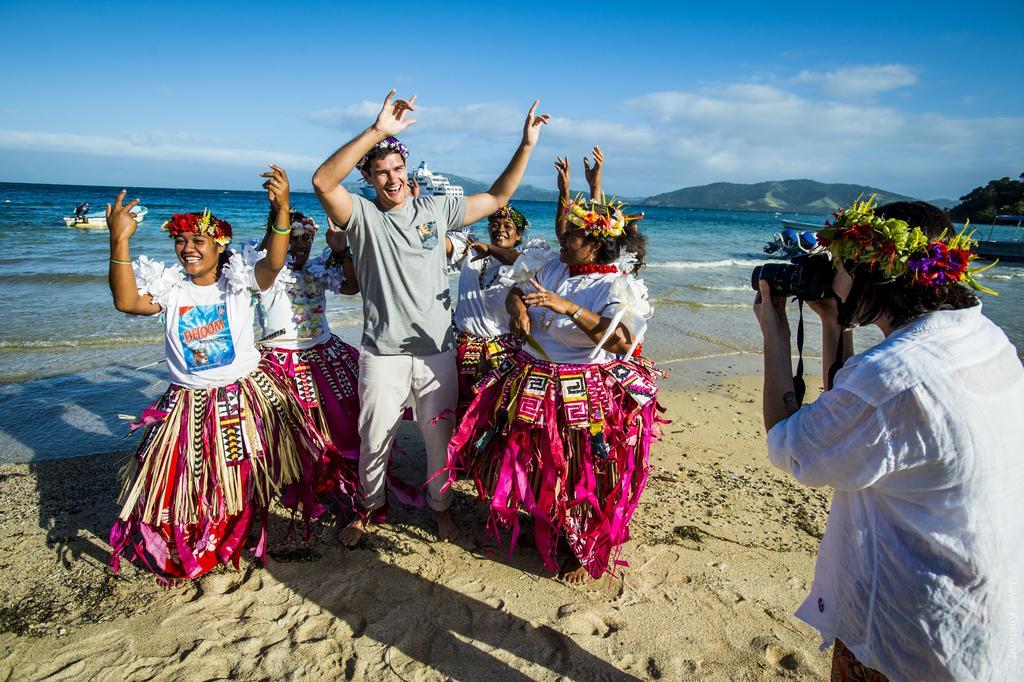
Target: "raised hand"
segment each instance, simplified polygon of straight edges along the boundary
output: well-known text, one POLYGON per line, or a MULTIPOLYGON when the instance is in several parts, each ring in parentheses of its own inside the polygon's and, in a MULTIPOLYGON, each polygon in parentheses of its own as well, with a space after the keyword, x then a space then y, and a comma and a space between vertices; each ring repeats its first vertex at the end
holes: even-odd
POLYGON ((380 133, 386 136, 397 136, 410 126, 417 121, 407 117, 405 113, 413 111, 416 100, 416 94, 410 100, 398 99, 391 100, 396 95, 396 90, 391 90, 386 97, 382 107, 374 123, 373 128, 380 133))
POLYGON ((330 249, 334 252, 343 252, 348 248, 346 232, 339 227, 328 216, 328 228, 325 235, 326 241, 330 249))
POLYGON ((538 115, 534 115, 540 100, 535 100, 528 113, 524 124, 523 139, 522 143, 524 146, 531 147, 535 146, 539 140, 540 132, 540 128, 549 122, 550 116, 546 114, 538 115))
POLYGON ((570 165, 567 157, 556 157, 555 166, 557 174, 557 184, 560 194, 568 195, 569 191, 570 165))
POLYGON ((476 240, 469 242, 468 247, 475 251, 476 255, 470 260, 477 261, 488 258, 490 254, 490 244, 476 240))
POLYGON ((285 170, 273 164, 268 164, 272 170, 261 174, 261 176, 268 179, 263 183, 262 187, 268 191, 268 197, 272 208, 275 212, 290 210, 290 187, 287 175, 285 170))
POLYGON ((592 193, 592 198, 600 201, 603 199, 599 196, 593 196, 595 192, 600 193, 602 171, 604 159, 604 155, 596 144, 593 148, 594 162, 593 168, 591 165, 588 157, 584 156, 583 161, 585 176, 592 193))
POLYGON ((138 223, 131 209, 138 205, 140 199, 135 199, 126 204, 122 203, 126 195, 126 190, 122 189, 117 195, 113 204, 106 204, 106 219, 111 242, 130 239, 136 231, 138 223))

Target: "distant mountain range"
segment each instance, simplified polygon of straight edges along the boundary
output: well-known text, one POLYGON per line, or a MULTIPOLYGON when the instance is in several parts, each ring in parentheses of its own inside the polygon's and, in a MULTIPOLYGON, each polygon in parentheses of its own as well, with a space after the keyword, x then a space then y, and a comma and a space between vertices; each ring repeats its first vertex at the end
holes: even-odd
POLYGON ((839 208, 847 206, 860 197, 866 198, 876 194, 878 203, 915 200, 909 197, 873 187, 849 184, 825 183, 804 179, 789 180, 744 184, 721 182, 700 186, 685 188, 643 199, 643 205, 708 209, 778 212, 814 214, 827 214, 839 208))
MULTIPOLYGON (((895 201, 909 201, 915 198, 868 186, 838 183, 824 183, 806 179, 792 179, 748 184, 721 182, 685 188, 640 199, 623 199, 631 205, 726 210, 757 211, 814 214, 828 214, 837 209, 849 205, 860 197, 866 198, 875 194, 879 204, 895 201)), ((512 199, 531 201, 557 201, 557 191, 539 188, 531 185, 521 185, 512 199)), ((467 195, 483 192, 490 188, 490 183, 448 173, 442 173, 454 184, 461 185, 467 195)), ((946 210, 958 203, 948 199, 931 199, 930 203, 946 210)), ((345 183, 351 189, 357 189, 358 182, 345 183)))

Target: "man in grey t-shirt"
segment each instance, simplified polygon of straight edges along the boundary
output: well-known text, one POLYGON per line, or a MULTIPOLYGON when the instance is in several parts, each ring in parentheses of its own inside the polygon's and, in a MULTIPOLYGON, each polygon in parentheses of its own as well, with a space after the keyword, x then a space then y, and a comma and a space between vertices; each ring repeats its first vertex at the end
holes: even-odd
MULTIPOLYGON (((410 197, 406 167, 408 149, 394 137, 416 122, 407 115, 414 110, 415 96, 409 100, 393 99, 395 91, 390 91, 373 125, 335 152, 314 174, 313 186, 331 221, 348 231, 363 299, 364 323, 360 361, 359 394, 360 475, 364 510, 340 532, 341 543, 351 547, 358 543, 375 511, 385 504, 384 484, 387 461, 406 399, 412 395, 427 454, 427 479, 431 479, 446 464, 447 444, 453 430, 452 417, 458 394, 451 325, 451 300, 445 264, 454 246, 446 233, 483 218, 506 204, 518 186, 547 115, 536 116, 536 100, 526 118, 521 142, 507 167, 487 192, 467 197, 410 197), (340 183, 356 166, 377 192, 374 203, 350 194, 340 183)), ((455 539, 458 531, 448 512, 450 494, 441 491, 444 482, 440 476, 428 485, 428 500, 442 540, 455 539)))

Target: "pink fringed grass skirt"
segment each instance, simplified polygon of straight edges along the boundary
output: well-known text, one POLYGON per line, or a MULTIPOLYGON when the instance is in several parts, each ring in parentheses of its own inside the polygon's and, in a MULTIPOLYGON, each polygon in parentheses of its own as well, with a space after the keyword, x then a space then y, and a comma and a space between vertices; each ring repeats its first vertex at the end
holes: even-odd
MULTIPOLYGON (((348 512, 359 513, 360 509, 356 499, 360 490, 358 472, 360 441, 358 433, 359 399, 358 391, 359 351, 333 335, 325 342, 305 350, 298 350, 270 347, 263 351, 264 364, 286 384, 295 399, 309 415, 321 433, 334 445, 339 457, 330 452, 322 470, 326 477, 314 483, 317 494, 337 496, 348 512)), ((402 480, 388 468, 387 487, 404 505, 423 506, 423 495, 416 487, 402 480)), ((285 503, 288 507, 292 501, 286 498, 285 503)))
POLYGON ((231 563, 237 568, 251 528, 258 524, 260 537, 252 548, 256 557, 265 561, 268 508, 274 494, 279 494, 308 521, 324 511, 315 491, 315 482, 331 478, 325 470, 339 459, 333 447, 325 440, 283 382, 262 366, 233 384, 213 389, 194 389, 172 384, 160 399, 146 410, 138 424, 147 426, 137 451, 125 470, 119 504, 123 507, 110 535, 112 568, 118 571, 121 555, 139 559, 159 578, 174 577, 197 578, 219 564, 231 563))
POLYGON ((620 546, 629 538, 628 524, 640 498, 648 476, 650 447, 661 435, 657 415, 655 371, 648 363, 615 361, 601 365, 551 364, 520 350, 477 384, 475 396, 451 440, 448 453, 449 483, 463 475, 474 480, 480 498, 488 502, 491 514, 489 528, 497 533, 500 526, 510 530, 509 551, 513 550, 519 534, 519 515, 522 510, 533 516, 536 545, 547 568, 557 570, 557 537, 563 536, 583 567, 595 578, 615 567, 620 546))

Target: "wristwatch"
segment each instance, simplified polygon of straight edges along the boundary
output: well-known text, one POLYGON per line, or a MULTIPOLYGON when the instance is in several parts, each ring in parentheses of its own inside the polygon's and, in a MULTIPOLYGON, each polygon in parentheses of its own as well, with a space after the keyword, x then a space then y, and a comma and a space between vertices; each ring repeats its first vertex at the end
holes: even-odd
POLYGON ((583 309, 582 305, 579 305, 577 309, 570 317, 574 322, 578 322, 581 316, 583 309))

